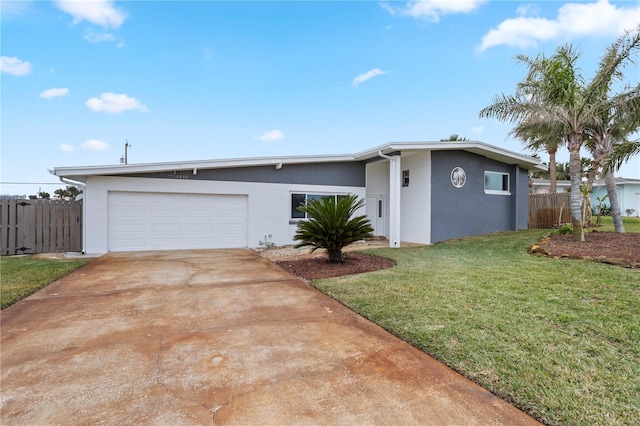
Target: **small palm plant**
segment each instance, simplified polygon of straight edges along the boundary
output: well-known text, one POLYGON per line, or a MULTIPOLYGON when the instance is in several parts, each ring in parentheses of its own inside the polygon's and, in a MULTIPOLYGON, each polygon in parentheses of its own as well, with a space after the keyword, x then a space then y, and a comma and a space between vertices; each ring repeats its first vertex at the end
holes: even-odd
POLYGON ((343 263, 342 249, 352 243, 372 236, 373 229, 369 220, 365 215, 352 217, 356 210, 364 206, 364 200, 360 199, 355 195, 328 197, 317 199, 308 200, 306 204, 298 207, 298 211, 306 212, 308 219, 298 223, 297 230, 294 239, 300 242, 296 247, 311 246, 313 251, 319 248, 327 249, 328 263, 337 264, 343 263))

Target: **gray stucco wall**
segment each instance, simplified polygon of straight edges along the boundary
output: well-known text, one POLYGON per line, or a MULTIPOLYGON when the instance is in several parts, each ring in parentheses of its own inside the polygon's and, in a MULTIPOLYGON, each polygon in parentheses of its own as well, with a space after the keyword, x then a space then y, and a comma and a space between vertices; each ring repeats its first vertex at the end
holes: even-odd
POLYGON ((365 187, 365 164, 361 162, 347 162, 312 163, 304 164, 285 164, 279 169, 272 165, 268 166, 243 167, 208 169, 198 169, 195 176, 192 170, 184 170, 128 174, 119 176, 170 179, 201 180, 247 182, 320 185, 350 186, 365 187))
POLYGON ((431 239, 432 243, 448 239, 508 230, 523 229, 527 227, 528 213, 528 193, 527 172, 516 166, 509 165, 474 154, 461 151, 433 151, 432 156, 432 192, 431 239), (485 194, 484 185, 484 171, 510 173, 510 195, 501 195, 485 194), (461 188, 454 187, 451 182, 451 172, 456 167, 462 167, 466 173, 466 184, 461 188))

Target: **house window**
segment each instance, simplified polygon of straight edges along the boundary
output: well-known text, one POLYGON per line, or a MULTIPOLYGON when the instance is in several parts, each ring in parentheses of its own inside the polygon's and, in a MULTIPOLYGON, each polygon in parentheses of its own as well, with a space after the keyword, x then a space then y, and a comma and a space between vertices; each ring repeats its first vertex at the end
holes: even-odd
POLYGON ((485 193, 487 194, 510 195, 509 178, 509 173, 491 172, 486 171, 484 175, 484 185, 485 193))
POLYGON ((409 170, 403 170, 402 173, 402 187, 408 187, 409 185, 409 170))
POLYGON ((330 194, 313 194, 295 193, 291 193, 291 219, 304 219, 307 217, 305 212, 298 211, 298 207, 306 204, 307 200, 320 199, 325 198, 329 198, 344 197, 344 195, 330 194))

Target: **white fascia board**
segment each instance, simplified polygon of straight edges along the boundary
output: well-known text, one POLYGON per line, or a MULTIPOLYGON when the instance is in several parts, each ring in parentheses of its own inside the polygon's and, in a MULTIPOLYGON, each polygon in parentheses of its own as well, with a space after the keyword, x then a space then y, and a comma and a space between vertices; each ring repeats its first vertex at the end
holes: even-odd
POLYGON ((243 167, 271 165, 275 166, 291 164, 356 161, 352 154, 341 155, 301 156, 246 158, 229 159, 152 163, 141 164, 85 166, 73 167, 55 167, 50 173, 57 176, 70 178, 84 182, 87 176, 108 175, 115 175, 164 171, 220 168, 243 167))
POLYGON ((385 154, 398 151, 403 152, 417 150, 464 150, 509 164, 517 164, 529 170, 533 169, 546 170, 546 167, 538 159, 511 151, 481 142, 477 141, 460 141, 456 142, 446 141, 439 141, 435 142, 392 142, 355 154, 355 159, 364 160, 379 157, 378 153, 381 152, 385 154))

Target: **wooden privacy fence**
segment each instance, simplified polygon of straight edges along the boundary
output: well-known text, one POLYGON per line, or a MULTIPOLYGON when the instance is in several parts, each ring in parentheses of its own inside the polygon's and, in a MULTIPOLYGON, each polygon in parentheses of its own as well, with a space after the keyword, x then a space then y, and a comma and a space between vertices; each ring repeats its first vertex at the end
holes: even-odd
POLYGON ((54 252, 82 251, 82 201, 47 200, 43 199, 30 200, 1 200, 0 221, 0 255, 33 254, 39 253, 54 252))
POLYGON ((551 228, 560 224, 571 222, 570 209, 570 192, 562 192, 560 193, 529 194, 529 228, 537 228, 546 229, 551 228))

